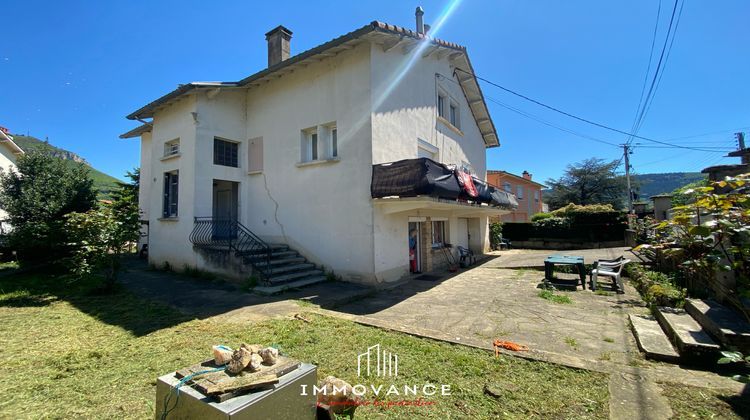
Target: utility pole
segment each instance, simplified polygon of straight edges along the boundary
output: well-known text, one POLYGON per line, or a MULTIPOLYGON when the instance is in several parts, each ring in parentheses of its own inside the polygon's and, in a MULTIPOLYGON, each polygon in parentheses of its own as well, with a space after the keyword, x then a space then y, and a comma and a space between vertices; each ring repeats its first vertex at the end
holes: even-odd
POLYGON ((625 169, 626 180, 627 184, 628 204, 628 213, 631 214, 633 213, 633 199, 631 186, 630 173, 629 155, 630 151, 629 145, 627 144, 623 144, 623 148, 625 169))

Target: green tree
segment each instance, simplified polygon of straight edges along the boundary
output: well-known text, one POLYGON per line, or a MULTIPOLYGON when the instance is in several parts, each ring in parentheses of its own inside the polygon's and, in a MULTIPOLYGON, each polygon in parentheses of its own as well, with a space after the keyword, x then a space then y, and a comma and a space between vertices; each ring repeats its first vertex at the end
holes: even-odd
POLYGON ((626 189, 623 177, 615 173, 619 161, 608 162, 602 159, 590 158, 573 165, 568 165, 563 176, 558 179, 548 179, 547 184, 552 190, 544 195, 551 209, 561 208, 571 203, 580 205, 603 204, 609 204, 617 208, 622 207, 622 202, 626 189))
POLYGON ((94 207, 96 196, 88 169, 84 164, 65 161, 42 151, 33 151, 19 157, 15 169, 8 171, 0 171, 0 200, 13 228, 9 240, 12 247, 17 250, 19 259, 22 264, 43 261, 55 261, 70 254, 69 235, 65 228, 64 215, 73 212, 86 212, 94 207))
POLYGON ((131 183, 120 183, 117 190, 112 193, 112 201, 102 203, 98 208, 90 210, 84 213, 71 213, 66 216, 66 226, 71 236, 71 245, 74 249, 73 256, 69 259, 71 271, 78 276, 85 276, 101 272, 104 278, 104 286, 105 290, 111 290, 117 280, 121 267, 121 257, 130 250, 139 237, 140 233, 140 216, 138 204, 139 172, 137 168, 134 172, 127 172, 126 177, 130 178, 131 183))

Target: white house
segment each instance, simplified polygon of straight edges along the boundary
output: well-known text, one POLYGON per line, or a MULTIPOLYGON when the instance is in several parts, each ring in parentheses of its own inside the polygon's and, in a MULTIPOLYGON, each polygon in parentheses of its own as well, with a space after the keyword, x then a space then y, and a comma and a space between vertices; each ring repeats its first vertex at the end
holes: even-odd
POLYGON ((508 212, 502 208, 460 200, 414 197, 371 198, 373 165, 421 157, 472 169, 479 180, 486 178, 486 148, 499 146, 498 137, 464 47, 425 35, 420 15, 416 31, 376 21, 312 49, 290 57, 291 31, 280 26, 267 33, 268 67, 238 82, 196 82, 185 84, 127 116, 144 124, 120 137, 141 137, 141 210, 149 225, 148 246, 149 261, 159 266, 167 262, 177 270, 187 266, 247 278, 252 271, 272 291, 324 280, 323 268, 348 281, 376 285, 396 281, 415 271, 430 271, 447 255, 441 244, 461 245, 479 253, 488 249, 488 217, 508 212))
MULTIPOLYGON (((15 167, 18 155, 19 156, 25 152, 14 142, 12 137, 4 127, 0 127, 0 171, 8 171, 15 167)), ((7 221, 7 213, 0 207, 0 234, 6 233, 10 226, 7 221)))

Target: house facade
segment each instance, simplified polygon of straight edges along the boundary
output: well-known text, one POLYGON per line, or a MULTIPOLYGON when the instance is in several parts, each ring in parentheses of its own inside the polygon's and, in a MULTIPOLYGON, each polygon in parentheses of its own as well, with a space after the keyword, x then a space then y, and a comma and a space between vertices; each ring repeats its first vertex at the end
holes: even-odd
POLYGON ((509 193, 515 195, 518 202, 518 208, 509 213, 499 217, 499 221, 504 223, 523 222, 530 222, 533 215, 544 211, 542 199, 542 190, 545 186, 532 180, 532 175, 528 171, 524 171, 521 176, 498 170, 489 170, 487 174, 487 179, 488 183, 509 193))
MULTIPOLYGON (((0 127, 0 170, 7 171, 15 167, 17 158, 25 152, 14 142, 12 137, 4 127, 0 127)), ((11 228, 7 220, 7 214, 0 206, 0 234, 4 234, 11 228)))
POLYGON ((422 157, 471 169, 478 179, 486 178, 485 149, 500 144, 464 47, 428 37, 423 33, 375 21, 361 28, 290 58, 291 31, 281 26, 266 34, 269 67, 238 82, 189 83, 127 116, 144 124, 120 137, 141 139, 141 189, 139 201, 143 217, 148 223, 148 257, 154 265, 168 264, 177 269, 188 266, 241 278, 259 270, 266 284, 304 285, 332 273, 344 280, 375 285, 396 281, 414 271, 430 271, 446 253, 439 245, 457 243, 480 253, 488 248, 488 217, 508 211, 489 206, 420 197, 374 200, 370 193, 373 165, 422 157), (225 253, 216 237, 224 237, 235 252, 225 253), (256 261, 266 254, 262 269, 256 261))

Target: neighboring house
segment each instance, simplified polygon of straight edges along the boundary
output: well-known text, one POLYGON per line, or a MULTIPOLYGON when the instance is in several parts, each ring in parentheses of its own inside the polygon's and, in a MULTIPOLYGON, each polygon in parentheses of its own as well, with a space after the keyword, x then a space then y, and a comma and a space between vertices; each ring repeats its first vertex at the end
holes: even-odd
POLYGON ((546 187, 532 180, 532 175, 525 170, 520 177, 505 171, 495 170, 487 170, 487 182, 492 185, 516 196, 518 203, 518 208, 510 213, 500 217, 500 221, 504 223, 515 222, 530 222, 533 215, 544 211, 542 199, 542 189, 546 187))
POLYGON ((321 266, 348 281, 372 284, 396 281, 412 272, 437 268, 442 244, 462 245, 478 253, 488 250, 488 217, 508 212, 494 207, 428 197, 371 198, 372 165, 422 157, 470 168, 481 181, 486 177, 486 148, 499 146, 498 137, 464 47, 428 37, 419 22, 417 32, 375 21, 361 28, 290 58, 291 31, 280 25, 266 34, 269 67, 237 82, 187 83, 127 116, 145 123, 120 137, 141 137, 141 186, 139 202, 144 217, 149 223, 149 261, 157 266, 167 262, 177 270, 189 266, 246 278, 252 270, 265 285, 299 286, 325 279, 321 266))
MULTIPOLYGON (((7 171, 15 167, 18 156, 22 155, 24 152, 13 140, 6 128, 0 126, 0 170, 7 171)), ((0 206, 0 234, 4 234, 11 228, 7 220, 7 214, 0 206)))

